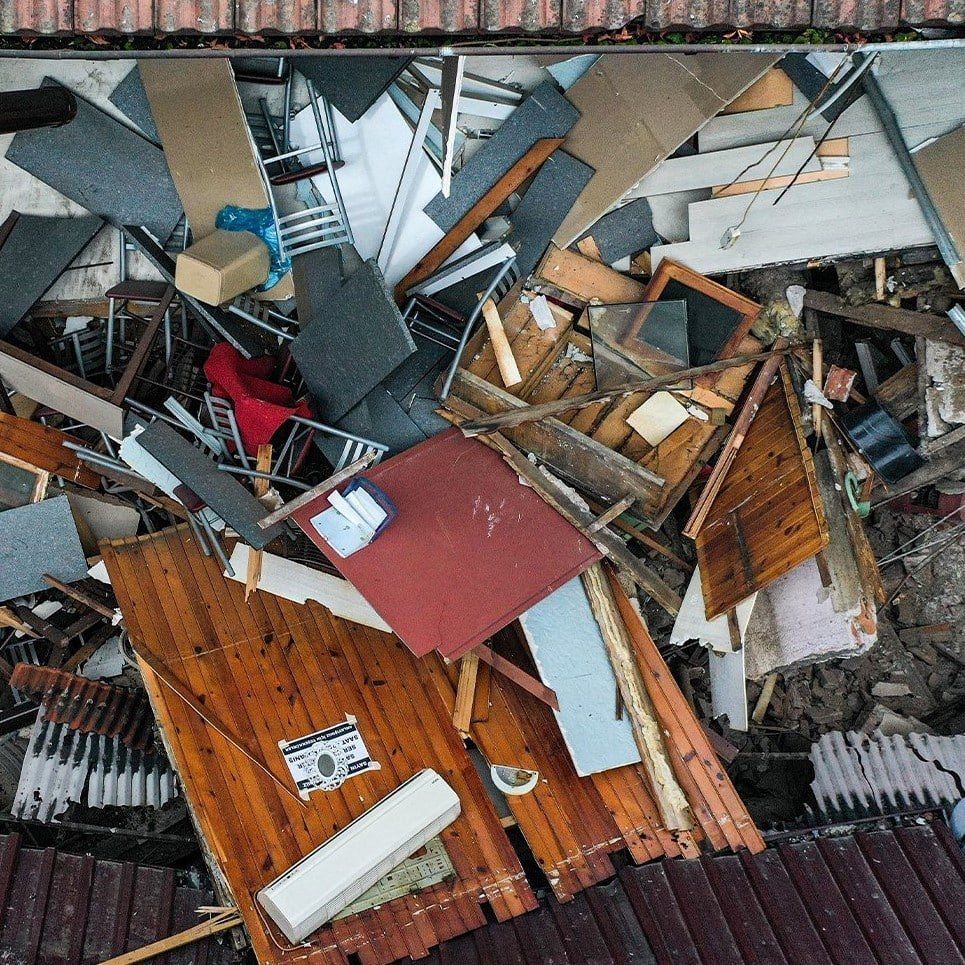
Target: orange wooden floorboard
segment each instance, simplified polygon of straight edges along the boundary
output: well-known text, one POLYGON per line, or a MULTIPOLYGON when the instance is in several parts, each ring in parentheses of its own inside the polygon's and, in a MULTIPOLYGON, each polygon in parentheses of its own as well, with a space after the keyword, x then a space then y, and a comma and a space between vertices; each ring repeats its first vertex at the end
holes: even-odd
POLYGON ((450 713, 423 666, 393 636, 336 619, 318 604, 299 606, 261 592, 245 605, 243 585, 224 579, 215 559, 202 557, 188 529, 179 529, 104 546, 104 559, 133 642, 155 652, 234 734, 251 747, 284 783, 288 775, 276 741, 302 736, 355 715, 368 749, 382 768, 352 778, 336 792, 315 792, 305 807, 292 799, 141 664, 153 706, 188 799, 217 868, 239 905, 259 962, 344 962, 353 951, 366 963, 385 963, 406 955, 423 956, 432 945, 485 923, 481 902, 488 901, 499 920, 535 908, 535 898, 466 751, 452 726, 450 713), (424 766, 436 769, 459 794, 463 813, 442 835, 457 872, 456 880, 335 923, 312 936, 310 947, 292 947, 255 907, 253 894, 424 766))

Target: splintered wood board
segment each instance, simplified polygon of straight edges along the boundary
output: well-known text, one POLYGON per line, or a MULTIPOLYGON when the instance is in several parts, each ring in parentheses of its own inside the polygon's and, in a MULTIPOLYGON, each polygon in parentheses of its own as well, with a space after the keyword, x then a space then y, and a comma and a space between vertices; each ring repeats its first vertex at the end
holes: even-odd
POLYGON ((434 688, 427 663, 412 656, 395 636, 335 618, 313 600, 302 606, 256 590, 245 604, 243 585, 225 578, 216 559, 203 557, 188 529, 181 527, 158 534, 103 545, 104 560, 135 648, 148 647, 212 713, 254 750, 282 781, 288 777, 277 743, 312 733, 354 715, 369 753, 382 767, 351 777, 337 791, 316 791, 304 806, 287 794, 177 696, 143 662, 139 665, 165 742, 206 847, 206 855, 216 880, 223 881, 242 915, 259 963, 343 963, 353 952, 366 963, 388 963, 404 957, 423 958, 434 945, 486 923, 482 902, 489 902, 497 919, 506 920, 534 908, 536 899, 467 752, 451 723, 451 711, 434 688), (439 772, 458 795, 463 812, 441 835, 457 877, 327 925, 309 937, 307 945, 292 947, 255 905, 254 894, 426 766, 439 772))
POLYGON ((695 541, 707 620, 724 614, 755 592, 762 590, 799 564, 816 555, 829 543, 828 527, 816 485, 812 458, 800 427, 800 414, 794 391, 783 368, 782 375, 770 387, 695 541))
MULTIPOLYGON (((469 342, 462 357, 462 365, 475 375, 528 403, 536 404, 596 390, 590 338, 574 329, 575 317, 551 302, 551 307, 558 319, 557 328, 540 331, 518 288, 506 297, 498 307, 523 381, 509 390, 502 385, 494 353, 483 328, 469 342)), ((560 413, 559 420, 665 480, 651 524, 658 527, 723 440, 726 430, 692 417, 656 447, 652 447, 625 422, 647 397, 639 393, 610 402, 601 402, 579 410, 560 413)), ((584 305, 594 296, 605 304, 645 300, 648 290, 672 277, 688 278, 691 272, 669 263, 649 286, 574 252, 551 248, 536 271, 536 285, 549 284, 578 305, 584 305)), ((729 412, 740 395, 751 367, 735 367, 713 377, 713 387, 696 389, 694 400, 729 412)), ((730 342, 725 354, 751 354, 761 350, 760 343, 750 334, 730 342)), ((736 308, 747 313, 744 324, 749 328, 751 316, 759 307, 734 293, 727 293, 736 308)), ((700 279, 701 291, 718 296, 723 289, 706 279, 700 279)))

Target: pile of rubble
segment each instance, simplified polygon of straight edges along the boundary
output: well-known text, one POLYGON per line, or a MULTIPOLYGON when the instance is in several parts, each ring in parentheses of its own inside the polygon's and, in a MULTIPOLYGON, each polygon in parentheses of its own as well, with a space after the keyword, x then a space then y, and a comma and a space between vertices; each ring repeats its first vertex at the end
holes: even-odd
MULTIPOLYGON (((873 53, 524 56, 210 58, 51 64, 0 73, 3 116, 13 118, 0 167, 0 661, 0 791, 8 827, 64 849, 183 867, 202 856, 219 904, 193 929, 172 912, 149 934, 115 927, 115 946, 86 943, 96 956, 190 946, 233 961, 236 948, 213 937, 241 925, 258 961, 395 962, 490 927, 555 929, 585 899, 613 955, 637 942, 666 961, 691 857, 740 851, 749 882, 775 860, 806 904, 806 862, 819 860, 846 908, 852 885, 890 916, 893 851, 954 853, 943 819, 963 795, 965 690, 962 599, 965 523, 965 211, 954 175, 965 160, 962 50, 873 53), (825 839, 814 853, 765 847, 772 835, 872 819, 891 829, 927 816, 928 835, 825 839), (634 926, 617 940, 602 922, 621 901, 634 926), (859 855, 879 847, 892 863, 874 873, 859 855)), ((715 924, 728 962, 761 945, 724 892, 727 863, 706 858, 698 873, 722 891, 715 924)), ((842 913, 808 939, 831 948, 855 922, 842 913)), ((21 878, 39 860, 12 835, 6 846, 21 878)), ((181 880, 181 905, 202 894, 181 880)))

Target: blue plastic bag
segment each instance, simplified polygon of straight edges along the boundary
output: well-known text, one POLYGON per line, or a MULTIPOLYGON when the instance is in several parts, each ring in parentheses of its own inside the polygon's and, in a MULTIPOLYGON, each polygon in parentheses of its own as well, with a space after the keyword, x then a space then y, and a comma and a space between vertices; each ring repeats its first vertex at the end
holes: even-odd
POLYGON ((216 227, 228 231, 248 231, 260 238, 268 247, 270 255, 270 267, 267 279, 256 291, 266 291, 274 287, 291 269, 291 259, 282 255, 281 246, 271 208, 249 209, 227 204, 219 212, 216 218, 216 227))

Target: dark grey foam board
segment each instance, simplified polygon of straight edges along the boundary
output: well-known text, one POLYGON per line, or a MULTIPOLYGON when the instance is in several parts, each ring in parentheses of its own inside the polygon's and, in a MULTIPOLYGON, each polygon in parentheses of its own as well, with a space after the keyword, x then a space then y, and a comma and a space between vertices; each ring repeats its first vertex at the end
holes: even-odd
POLYGON ((593 239, 605 263, 612 264, 625 257, 663 243, 663 239, 654 231, 652 210, 647 198, 640 198, 605 215, 596 222, 587 234, 593 239))
POLYGON ((231 475, 218 469, 216 463, 207 455, 195 447, 165 422, 157 420, 137 436, 137 442, 179 480, 190 489, 253 548, 260 549, 284 532, 284 524, 279 523, 265 531, 256 522, 268 515, 268 511, 249 490, 231 475))
POLYGON ((516 258, 522 278, 528 277, 536 266, 566 215, 595 172, 590 166, 561 150, 556 150, 543 164, 533 179, 511 217, 512 232, 510 243, 516 251, 516 258))
POLYGON ((41 577, 47 573, 65 583, 71 583, 87 576, 87 563, 67 496, 58 496, 0 513, 0 603, 22 595, 50 589, 41 577))
POLYGON ((322 54, 316 56, 301 57, 292 61, 296 70, 313 83, 317 91, 351 122, 357 121, 391 85, 410 62, 412 58, 402 56, 366 57, 341 57, 322 54))
POLYGON ((147 138, 160 146, 161 142, 147 95, 143 85, 137 63, 133 67, 112 93, 109 99, 126 117, 134 123, 147 138))
POLYGON ((580 113, 563 95, 551 81, 539 85, 512 113, 452 179, 450 195, 447 199, 439 192, 423 210, 445 232, 450 231, 464 216, 539 139, 564 137, 579 119, 580 113))
MULTIPOLYGON (((162 150, 156 145, 77 96, 78 112, 73 121, 60 127, 18 132, 5 153, 7 159, 91 212, 118 226, 142 225, 163 243, 171 236, 181 216, 182 207, 162 150)), ((55 86, 58 82, 46 77, 43 87, 55 86)))
POLYGON ((0 249, 0 338, 5 337, 52 285, 104 225, 104 220, 95 216, 73 218, 49 217, 21 214, 16 219, 10 233, 0 249))
POLYGON ((386 290, 382 275, 373 261, 367 261, 326 302, 324 311, 308 325, 292 343, 291 351, 321 418, 331 423, 338 421, 415 351, 415 344, 395 303, 386 290))

